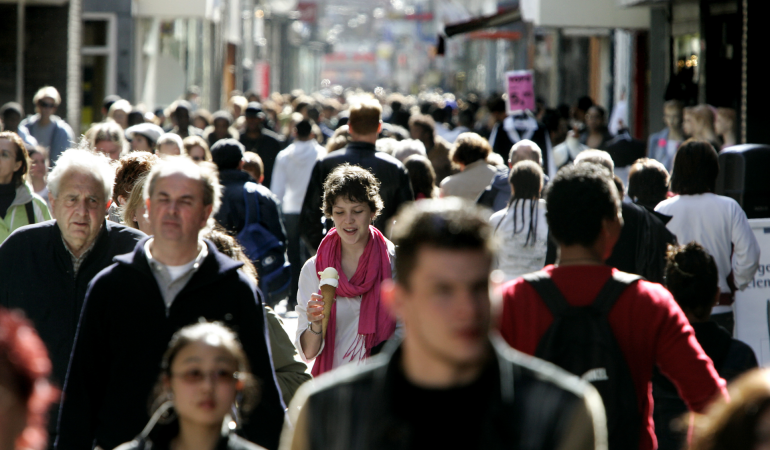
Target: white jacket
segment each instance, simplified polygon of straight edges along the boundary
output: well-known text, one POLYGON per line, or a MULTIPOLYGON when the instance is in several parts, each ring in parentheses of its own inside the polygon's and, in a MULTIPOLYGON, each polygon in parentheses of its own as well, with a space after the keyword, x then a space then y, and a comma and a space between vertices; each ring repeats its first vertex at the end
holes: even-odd
POLYGON ((536 216, 536 233, 534 245, 525 245, 527 238, 530 222, 530 208, 532 204, 531 200, 520 201, 516 206, 515 212, 513 207, 502 209, 491 216, 490 221, 491 225, 495 231, 495 236, 499 244, 496 267, 504 272, 506 282, 515 279, 525 274, 542 269, 545 263, 547 248, 548 224, 545 216, 546 204, 541 198, 538 202, 536 216), (516 233, 514 233, 514 212, 516 216, 516 233))
POLYGON ((282 203, 282 213, 287 214, 297 214, 301 212, 303 202, 313 168, 317 160, 326 154, 326 150, 313 139, 306 141, 296 141, 285 149, 279 152, 276 158, 273 170, 270 189, 273 193, 282 203))

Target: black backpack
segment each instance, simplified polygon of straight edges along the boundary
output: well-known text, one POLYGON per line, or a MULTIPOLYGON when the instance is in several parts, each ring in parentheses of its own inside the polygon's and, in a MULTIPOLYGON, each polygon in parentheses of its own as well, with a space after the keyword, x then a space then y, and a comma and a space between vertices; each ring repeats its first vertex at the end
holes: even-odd
POLYGON ((553 315, 553 322, 541 339, 536 350, 535 356, 555 364, 593 384, 602 397, 606 411, 609 443, 609 450, 637 449, 642 425, 635 388, 626 359, 618 345, 608 320, 608 314, 624 290, 643 277, 622 272, 616 272, 603 287, 593 304, 581 308, 569 304, 547 273, 540 271, 522 277, 534 288, 553 315))

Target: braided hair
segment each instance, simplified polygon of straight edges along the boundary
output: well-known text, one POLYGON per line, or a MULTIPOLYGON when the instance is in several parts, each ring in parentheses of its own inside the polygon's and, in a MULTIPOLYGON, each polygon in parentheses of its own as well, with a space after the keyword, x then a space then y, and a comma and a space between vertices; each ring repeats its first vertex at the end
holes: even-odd
MULTIPOLYGON (((508 203, 506 215, 513 214, 513 225, 512 229, 513 235, 520 233, 527 229, 527 234, 524 246, 534 246, 537 240, 538 213, 540 193, 543 182, 543 172, 539 164, 529 160, 517 162, 511 169, 509 176, 509 182, 512 187, 512 195, 508 203), (524 225, 524 208, 529 200, 529 225, 524 225), (519 216, 521 224, 519 228, 519 216)), ((503 221, 502 219, 498 224, 495 233, 503 221)))

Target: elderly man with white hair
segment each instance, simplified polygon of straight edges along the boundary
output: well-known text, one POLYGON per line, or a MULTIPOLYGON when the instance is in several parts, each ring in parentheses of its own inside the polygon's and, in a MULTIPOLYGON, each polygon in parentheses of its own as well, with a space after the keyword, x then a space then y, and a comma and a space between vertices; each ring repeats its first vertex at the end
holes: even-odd
POLYGON ((80 314, 88 284, 97 273, 112 263, 113 257, 130 251, 144 235, 137 230, 105 220, 106 205, 111 196, 114 177, 114 170, 104 155, 81 149, 69 149, 62 154, 57 165, 48 176, 49 199, 53 220, 19 228, 0 245, 0 306, 21 309, 34 324, 47 347, 53 366, 52 374, 54 385, 63 385, 80 314))
POLYGON ((509 171, 517 162, 528 160, 532 161, 540 165, 544 172, 543 177, 544 186, 548 183, 549 179, 547 173, 547 168, 543 168, 543 160, 542 151, 539 145, 533 141, 524 138, 512 146, 509 154, 507 168, 498 169, 491 183, 481 195, 476 203, 490 208, 495 212, 500 211, 508 206, 508 202, 511 197, 511 187, 509 181, 509 171))
MULTIPOLYGON (((200 233, 210 222, 220 205, 221 188, 215 167, 208 163, 197 164, 187 157, 171 156, 153 166, 144 187, 144 196, 153 235, 137 243, 132 252, 115 258, 115 263, 94 277, 85 300, 63 395, 56 448, 60 450, 92 448, 93 444, 105 449, 113 448, 136 437, 148 421, 147 401, 157 381, 162 358, 171 338, 178 329, 203 320, 221 322, 238 333, 252 373, 259 382, 260 402, 254 410, 246 415, 241 435, 269 449, 276 449, 285 414, 269 353, 261 293, 240 269, 242 264, 219 252, 212 242, 200 239, 200 233)), ((215 377, 214 387, 226 381, 223 377, 215 377)))

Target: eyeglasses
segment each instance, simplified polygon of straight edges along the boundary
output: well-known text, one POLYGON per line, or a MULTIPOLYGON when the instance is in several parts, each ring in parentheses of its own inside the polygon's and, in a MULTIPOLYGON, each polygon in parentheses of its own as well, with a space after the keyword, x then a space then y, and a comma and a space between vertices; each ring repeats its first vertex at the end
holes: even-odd
POLYGON ((204 372, 198 369, 193 369, 191 370, 179 373, 171 373, 172 376, 181 378, 185 383, 192 384, 198 384, 207 379, 211 379, 213 383, 233 383, 242 378, 242 376, 239 372, 222 369, 209 372, 204 372))
POLYGON ((40 101, 39 103, 38 101, 38 106, 42 108, 54 108, 55 106, 55 104, 42 101, 40 101))
POLYGON ((199 162, 204 160, 205 159, 199 156, 193 156, 191 157, 194 161, 199 162))

